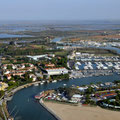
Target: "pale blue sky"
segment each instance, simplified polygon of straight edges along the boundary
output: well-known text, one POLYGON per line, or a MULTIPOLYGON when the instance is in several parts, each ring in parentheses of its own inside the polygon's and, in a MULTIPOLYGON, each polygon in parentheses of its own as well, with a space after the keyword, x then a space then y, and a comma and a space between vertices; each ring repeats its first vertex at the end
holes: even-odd
POLYGON ((120 0, 0 0, 0 20, 112 20, 120 20, 120 0))

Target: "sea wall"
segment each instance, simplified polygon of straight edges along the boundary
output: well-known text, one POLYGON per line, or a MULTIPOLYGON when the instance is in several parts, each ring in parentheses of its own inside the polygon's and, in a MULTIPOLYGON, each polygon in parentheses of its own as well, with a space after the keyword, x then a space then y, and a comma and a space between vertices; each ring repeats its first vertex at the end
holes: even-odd
POLYGON ((54 112, 47 107, 45 105, 43 100, 41 98, 40 101, 39 101, 42 107, 44 107, 56 120, 61 120, 54 112))

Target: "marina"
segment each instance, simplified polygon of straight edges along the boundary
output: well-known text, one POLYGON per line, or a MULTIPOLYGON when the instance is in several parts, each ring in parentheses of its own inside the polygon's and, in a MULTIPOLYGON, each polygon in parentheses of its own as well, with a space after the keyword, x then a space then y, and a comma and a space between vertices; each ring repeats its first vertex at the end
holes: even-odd
POLYGON ((74 1, 75 0, 46 1, 38 0, 34 1, 32 0, 10 1, 8 4, 5 0, 1 2, 0 13, 1 11, 0 24, 0 88, 0 120, 119 120, 120 110, 120 17, 118 11, 120 11, 120 1, 107 0, 95 1, 86 0, 84 1, 80 0, 74 1))
POLYGON ((120 70, 120 62, 119 61, 117 62, 84 62, 80 63, 79 61, 80 64, 77 63, 79 62, 75 63, 75 69, 78 70, 89 70, 87 69, 91 70, 95 69, 93 70, 120 70))

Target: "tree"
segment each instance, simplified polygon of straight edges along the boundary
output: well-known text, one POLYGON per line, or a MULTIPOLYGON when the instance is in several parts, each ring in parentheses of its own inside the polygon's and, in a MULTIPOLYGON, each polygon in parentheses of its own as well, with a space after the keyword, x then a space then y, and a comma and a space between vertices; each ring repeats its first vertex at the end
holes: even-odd
POLYGON ((7 65, 7 69, 11 69, 10 70, 12 69, 12 65, 7 65))
POLYGON ((86 91, 87 94, 91 94, 95 91, 94 90, 93 88, 89 86, 87 90, 86 91))
POLYGON ((119 102, 120 101, 119 96, 116 96, 115 98, 116 102, 119 102))
POLYGON ((86 98, 85 104, 89 104, 90 102, 90 96, 91 95, 87 94, 85 100, 86 98))
POLYGON ((17 85, 16 82, 9 81, 8 84, 10 86, 16 86, 17 85))
POLYGON ((0 96, 1 98, 4 94, 4 91, 1 90, 0 92, 0 96))
POLYGON ((25 64, 25 67, 30 67, 30 65, 29 64, 25 64))
POLYGON ((92 100, 90 102, 91 105, 96 105, 96 102, 92 100))

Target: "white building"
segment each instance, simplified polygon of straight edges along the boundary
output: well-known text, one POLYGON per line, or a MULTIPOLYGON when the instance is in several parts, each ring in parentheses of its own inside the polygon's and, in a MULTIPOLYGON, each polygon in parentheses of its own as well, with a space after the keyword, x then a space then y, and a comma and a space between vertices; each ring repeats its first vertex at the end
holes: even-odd
POLYGON ((29 58, 37 61, 38 60, 41 58, 52 59, 49 57, 55 57, 55 55, 53 54, 45 54, 43 55, 32 56, 28 55, 27 57, 29 58))
POLYGON ((50 68, 46 69, 46 70, 49 76, 50 75, 56 75, 67 74, 68 72, 68 70, 66 68, 62 67, 58 68, 50 68))
POLYGON ((80 102, 80 101, 83 96, 84 95, 74 94, 71 99, 73 101, 80 102))

